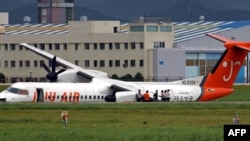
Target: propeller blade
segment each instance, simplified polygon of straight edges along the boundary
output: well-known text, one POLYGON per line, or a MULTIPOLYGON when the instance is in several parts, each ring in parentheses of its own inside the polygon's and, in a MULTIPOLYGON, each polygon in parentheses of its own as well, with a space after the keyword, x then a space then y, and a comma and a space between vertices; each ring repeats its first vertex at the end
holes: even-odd
POLYGON ((48 72, 46 76, 47 79, 51 82, 57 82, 58 74, 62 73, 63 72, 67 70, 65 69, 60 69, 60 70, 56 72, 57 63, 56 62, 56 57, 55 55, 51 61, 51 66, 52 66, 50 71, 50 69, 44 62, 43 65, 44 69, 48 72))
POLYGON ((48 66, 44 63, 42 65, 45 70, 49 73, 51 73, 51 71, 48 66))
POLYGON ((56 62, 56 56, 54 56, 51 63, 52 63, 52 72, 55 72, 55 69, 57 65, 56 62))
POLYGON ((57 75, 65 71, 66 71, 66 69, 62 69, 60 70, 56 73, 57 75))

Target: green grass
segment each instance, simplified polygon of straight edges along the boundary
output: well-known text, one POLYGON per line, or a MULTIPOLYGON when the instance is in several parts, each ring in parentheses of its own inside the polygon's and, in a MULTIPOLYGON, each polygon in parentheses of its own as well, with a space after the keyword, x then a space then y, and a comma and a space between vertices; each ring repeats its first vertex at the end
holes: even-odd
MULTIPOLYGON (((228 124, 233 124, 232 120, 234 116, 235 111, 239 110, 240 124, 250 124, 250 86, 235 86, 235 91, 233 94, 215 101, 209 102, 174 103, 166 103, 162 102, 154 103, 94 103, 53 103, 49 104, 43 103, 0 103, 0 141, 26 140, 45 141, 105 141, 168 141, 223 141, 223 125, 228 124), (69 110, 69 122, 67 127, 63 129, 63 124, 60 115, 63 110, 69 110)), ((2 86, 0 90, 4 89, 2 86)))
POLYGON ((56 140, 65 141, 72 140, 76 141, 85 140, 91 140, 95 141, 104 140, 120 140, 137 141, 144 140, 148 141, 157 140, 169 140, 174 141, 185 140, 196 141, 203 140, 214 141, 223 139, 223 124, 232 124, 232 119, 236 110, 239 110, 239 115, 241 119, 241 124, 245 124, 250 123, 249 114, 250 103, 220 103, 216 102, 206 103, 166 103, 160 102, 158 103, 145 103, 107 104, 96 104, 92 103, 80 104, 58 104, 32 103, 4 104, 0 104, 0 141, 21 139, 30 140, 56 140), (64 130, 60 115, 62 110, 69 110, 69 121, 68 126, 64 130))

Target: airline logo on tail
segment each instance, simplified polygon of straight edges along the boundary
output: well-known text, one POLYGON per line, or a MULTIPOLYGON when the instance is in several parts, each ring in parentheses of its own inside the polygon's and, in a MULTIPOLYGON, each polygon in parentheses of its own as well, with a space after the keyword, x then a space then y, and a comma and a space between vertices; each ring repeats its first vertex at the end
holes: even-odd
POLYGON ((232 40, 229 39, 218 35, 212 34, 208 34, 208 37, 209 36, 223 42, 226 49, 222 56, 213 69, 204 79, 201 85, 203 89, 203 96, 199 97, 199 101, 206 101, 222 97, 227 95, 233 92, 233 87, 232 89, 233 84, 242 65, 248 52, 249 50, 250 52, 250 43, 248 42, 240 42, 232 40))
POLYGON ((233 60, 228 60, 230 61, 224 61, 223 63, 223 67, 227 70, 229 70, 227 77, 226 75, 223 75, 223 80, 226 82, 230 80, 234 71, 234 67, 236 66, 237 67, 241 67, 241 65, 240 61, 236 61, 235 64, 233 60), (229 68, 231 69, 228 69, 229 68))

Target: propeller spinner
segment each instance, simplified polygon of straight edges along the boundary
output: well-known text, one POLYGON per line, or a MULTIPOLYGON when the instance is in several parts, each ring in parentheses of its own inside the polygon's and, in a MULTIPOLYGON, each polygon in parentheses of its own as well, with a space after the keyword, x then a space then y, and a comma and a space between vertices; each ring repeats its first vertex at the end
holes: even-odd
POLYGON ((54 56, 51 63, 52 63, 52 69, 50 70, 48 66, 44 63, 43 62, 43 67, 48 73, 46 76, 47 79, 51 81, 49 82, 57 82, 58 74, 59 74, 65 71, 67 69, 60 69, 60 70, 56 72, 56 67, 57 65, 56 60, 56 56, 54 56))

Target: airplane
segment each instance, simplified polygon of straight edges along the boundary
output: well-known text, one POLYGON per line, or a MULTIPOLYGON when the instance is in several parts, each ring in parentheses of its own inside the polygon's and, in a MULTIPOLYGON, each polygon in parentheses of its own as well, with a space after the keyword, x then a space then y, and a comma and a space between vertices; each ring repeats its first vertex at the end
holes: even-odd
POLYGON ((0 93, 0 102, 135 102, 136 98, 135 96, 138 90, 144 91, 148 90, 151 97, 156 90, 160 90, 158 91, 169 89, 170 91, 170 101, 211 101, 231 94, 234 90, 232 86, 242 65, 247 54, 250 49, 250 42, 241 42, 229 39, 216 34, 206 34, 206 35, 224 43, 225 51, 212 70, 206 75, 198 78, 203 80, 195 85, 184 85, 178 82, 171 83, 163 82, 130 82, 117 80, 108 78, 107 73, 94 70, 88 70, 80 67, 44 51, 22 42, 20 45, 43 57, 52 60, 52 71, 45 64, 44 67, 48 72, 47 77, 52 82, 18 82, 13 84, 7 89, 0 93), (55 69, 57 63, 65 68, 57 71, 55 69))

